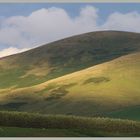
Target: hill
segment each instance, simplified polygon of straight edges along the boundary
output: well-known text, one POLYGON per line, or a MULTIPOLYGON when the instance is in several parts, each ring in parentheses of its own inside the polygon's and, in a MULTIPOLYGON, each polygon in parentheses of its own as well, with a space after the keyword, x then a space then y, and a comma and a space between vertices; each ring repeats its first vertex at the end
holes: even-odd
POLYGON ((34 86, 22 88, 12 89, 13 88, 5 89, 0 89, 0 100, 2 109, 23 111, 44 113, 49 114, 63 114, 67 115, 90 116, 113 116, 110 114, 118 114, 114 116, 121 118, 123 116, 126 120, 127 118, 136 120, 140 120, 140 116, 137 116, 140 109, 140 90, 139 86, 140 80, 140 76, 139 72, 140 66, 140 53, 139 52, 126 55, 118 58, 86 69, 76 72, 54 79, 48 81, 34 86), (138 110, 133 114, 131 113, 133 109, 138 110), (125 116, 120 114, 125 113, 125 116), (121 109, 121 113, 116 113, 120 111, 121 109))
POLYGON ((5 79, 0 81, 0 88, 2 89, 12 87, 10 88, 20 87, 24 87, 36 85, 49 80, 80 70, 105 62, 109 61, 124 55, 130 54, 136 52, 140 50, 140 34, 136 33, 123 32, 115 31, 102 31, 96 32, 88 33, 76 36, 61 40, 30 50, 26 52, 3 58, 0 59, 0 79, 5 79))

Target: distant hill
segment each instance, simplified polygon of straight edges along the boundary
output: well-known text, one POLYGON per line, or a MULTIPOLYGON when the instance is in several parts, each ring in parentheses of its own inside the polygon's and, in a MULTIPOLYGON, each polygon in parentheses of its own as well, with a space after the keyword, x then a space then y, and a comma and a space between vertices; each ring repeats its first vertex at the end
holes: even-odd
POLYGON ((93 32, 75 36, 58 41, 30 50, 26 52, 6 57, 0 59, 0 88, 2 89, 11 87, 15 88, 16 87, 26 87, 36 85, 49 80, 55 78, 77 71, 99 64, 112 60, 121 56, 140 51, 140 34, 136 33, 125 32, 113 31, 101 31, 99 32, 93 32))

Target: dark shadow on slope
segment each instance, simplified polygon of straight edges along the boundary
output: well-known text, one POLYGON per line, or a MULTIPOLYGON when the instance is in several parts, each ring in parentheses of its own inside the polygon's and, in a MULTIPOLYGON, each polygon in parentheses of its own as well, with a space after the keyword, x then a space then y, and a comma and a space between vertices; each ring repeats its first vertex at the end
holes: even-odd
POLYGON ((93 77, 91 78, 90 78, 83 82, 85 83, 82 84, 86 84, 93 83, 98 84, 104 82, 109 82, 110 80, 110 78, 106 77, 93 77))
POLYGON ((12 103, 8 103, 6 104, 0 105, 0 110, 13 110, 17 111, 21 108, 20 107, 27 104, 27 102, 10 102, 12 103))

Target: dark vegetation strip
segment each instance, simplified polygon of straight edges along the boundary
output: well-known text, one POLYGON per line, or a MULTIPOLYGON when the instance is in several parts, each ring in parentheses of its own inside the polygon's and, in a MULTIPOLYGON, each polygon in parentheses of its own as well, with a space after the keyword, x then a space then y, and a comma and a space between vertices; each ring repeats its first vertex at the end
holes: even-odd
POLYGON ((86 130, 105 131, 123 133, 135 133, 140 136, 140 122, 133 121, 127 120, 116 119, 104 118, 96 118, 78 117, 73 116, 55 115, 44 115, 28 113, 14 112, 6 112, 1 111, 0 114, 0 125, 2 126, 6 126, 10 127, 10 126, 14 127, 33 128, 39 128, 66 129, 71 129, 86 130))

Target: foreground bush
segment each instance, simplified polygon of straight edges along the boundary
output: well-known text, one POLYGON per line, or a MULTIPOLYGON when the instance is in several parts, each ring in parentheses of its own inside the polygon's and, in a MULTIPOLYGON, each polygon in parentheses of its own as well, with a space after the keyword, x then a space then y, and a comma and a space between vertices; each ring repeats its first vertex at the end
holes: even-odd
POLYGON ((35 128, 44 128, 63 129, 71 129, 88 130, 94 130, 99 131, 97 130, 104 131, 120 133, 135 133, 140 134, 140 122, 133 121, 127 120, 116 119, 104 118, 96 118, 78 117, 74 116, 56 115, 44 115, 28 113, 14 112, 0 112, 0 126, 9 126, 16 127, 35 128))

